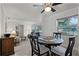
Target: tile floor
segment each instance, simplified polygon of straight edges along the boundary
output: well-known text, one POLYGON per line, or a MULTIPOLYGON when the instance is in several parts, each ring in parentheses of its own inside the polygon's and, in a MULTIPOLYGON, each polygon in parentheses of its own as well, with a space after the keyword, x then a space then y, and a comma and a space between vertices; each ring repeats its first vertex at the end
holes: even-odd
POLYGON ((15 49, 15 54, 11 55, 14 56, 31 56, 31 48, 29 40, 24 41, 20 42, 16 47, 15 45, 14 51, 15 49))

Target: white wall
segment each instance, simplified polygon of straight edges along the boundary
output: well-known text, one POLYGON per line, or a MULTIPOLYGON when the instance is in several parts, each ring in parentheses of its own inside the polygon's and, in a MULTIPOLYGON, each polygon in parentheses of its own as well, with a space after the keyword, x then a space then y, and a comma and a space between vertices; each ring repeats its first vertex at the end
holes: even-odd
POLYGON ((56 24, 55 19, 51 18, 47 17, 49 18, 43 18, 42 25, 42 29, 43 35, 47 36, 51 36, 53 32, 57 31, 56 30, 56 26, 55 28, 56 24))
POLYGON ((24 23, 18 20, 10 19, 11 20, 7 20, 7 29, 6 29, 8 33, 11 33, 11 31, 16 30, 16 26, 20 24, 22 24, 24 23))
POLYGON ((29 21, 25 20, 27 21, 23 20, 19 20, 21 21, 14 19, 16 20, 10 19, 8 19, 7 22, 7 32, 10 33, 14 30, 16 30, 16 28, 15 27, 20 24, 20 25, 24 25, 24 36, 28 36, 26 35, 29 34, 31 31, 31 26, 36 23, 29 21))
POLYGON ((24 21, 24 36, 26 36, 31 33, 32 27, 32 25, 35 23, 33 22, 26 21, 25 23, 24 21))
POLYGON ((2 4, 0 4, 0 37, 1 37, 5 30, 4 31, 5 27, 4 28, 5 24, 3 23, 5 23, 4 19, 4 15, 3 11, 2 4))
POLYGON ((0 38, 1 36, 1 18, 2 20, 1 15, 1 4, 0 7, 0 38))

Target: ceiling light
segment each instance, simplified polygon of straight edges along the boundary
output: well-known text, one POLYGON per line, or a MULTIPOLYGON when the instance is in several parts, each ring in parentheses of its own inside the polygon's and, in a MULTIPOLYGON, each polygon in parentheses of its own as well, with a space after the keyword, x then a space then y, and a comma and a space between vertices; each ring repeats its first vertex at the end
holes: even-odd
POLYGON ((51 11, 51 8, 50 7, 46 7, 45 10, 47 12, 51 11))

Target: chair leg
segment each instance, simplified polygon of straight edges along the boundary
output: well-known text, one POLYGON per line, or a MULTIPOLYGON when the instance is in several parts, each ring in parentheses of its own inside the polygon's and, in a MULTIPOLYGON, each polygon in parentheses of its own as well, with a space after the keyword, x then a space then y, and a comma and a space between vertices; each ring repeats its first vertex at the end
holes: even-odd
POLYGON ((38 54, 38 56, 41 56, 41 54, 38 54))
POLYGON ((49 50, 47 53, 47 56, 49 56, 49 50))
POLYGON ((71 49, 69 57, 70 56, 72 56, 72 51, 71 49))
POLYGON ((31 54, 33 57, 33 50, 31 54))
POLYGON ((51 54, 52 56, 56 56, 55 55, 52 51, 51 54))
POLYGON ((70 52, 70 56, 72 56, 72 52, 70 52))

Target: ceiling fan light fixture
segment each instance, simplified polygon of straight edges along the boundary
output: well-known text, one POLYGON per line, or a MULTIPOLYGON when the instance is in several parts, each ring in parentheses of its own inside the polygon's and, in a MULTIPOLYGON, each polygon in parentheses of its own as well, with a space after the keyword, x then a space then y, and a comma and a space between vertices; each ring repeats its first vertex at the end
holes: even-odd
POLYGON ((47 12, 51 11, 51 8, 50 7, 46 7, 45 10, 47 12))

